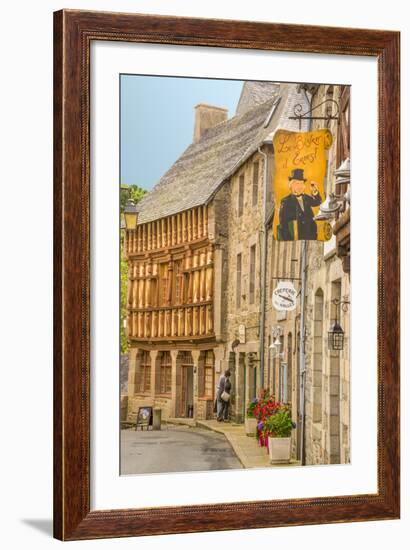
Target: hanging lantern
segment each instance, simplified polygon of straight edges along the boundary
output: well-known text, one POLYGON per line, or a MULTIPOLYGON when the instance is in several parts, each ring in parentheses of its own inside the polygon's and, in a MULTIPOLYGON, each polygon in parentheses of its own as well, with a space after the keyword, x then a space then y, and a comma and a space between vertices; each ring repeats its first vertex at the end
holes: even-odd
POLYGON ((344 331, 336 319, 331 326, 328 332, 328 349, 332 351, 342 351, 344 348, 344 331))
POLYGON ((136 206, 134 201, 130 199, 129 199, 125 205, 124 214, 125 223, 127 230, 135 230, 137 225, 138 214, 136 206))
POLYGON ((329 220, 333 219, 341 208, 341 204, 340 202, 333 193, 329 193, 324 202, 320 204, 318 214, 313 218, 317 221, 329 220))

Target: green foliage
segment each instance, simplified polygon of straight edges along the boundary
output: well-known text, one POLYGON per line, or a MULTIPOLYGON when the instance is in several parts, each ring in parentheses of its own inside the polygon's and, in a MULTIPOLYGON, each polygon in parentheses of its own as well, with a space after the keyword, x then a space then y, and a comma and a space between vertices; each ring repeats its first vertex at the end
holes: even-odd
POLYGON ((127 296, 128 265, 128 261, 124 258, 123 249, 123 242, 121 239, 121 248, 120 269, 121 291, 120 324, 120 335, 121 353, 126 353, 128 350, 128 346, 125 328, 125 322, 127 318, 126 304, 127 296))
MULTIPOLYGON (((121 235, 120 260, 120 278, 121 290, 120 297, 121 301, 120 308, 120 335, 121 353, 126 353, 128 350, 128 345, 125 328, 125 322, 127 318, 126 302, 127 300, 128 272, 128 263, 125 257, 123 247, 123 241, 124 243, 123 235, 121 235)), ((145 190, 136 185, 129 185, 121 184, 120 203, 120 209, 121 215, 123 214, 125 205, 128 200, 131 199, 136 203, 146 194, 145 190)))
POLYGON ((123 214, 126 202, 130 199, 137 203, 143 198, 147 191, 135 184, 131 185, 121 184, 120 201, 120 210, 123 214))
POLYGON ((284 408, 279 410, 273 415, 267 418, 264 423, 264 432, 271 437, 278 438, 290 437, 292 429, 294 428, 294 424, 291 418, 290 411, 284 408))
POLYGON ((249 418, 256 418, 255 413, 255 409, 258 403, 258 401, 256 398, 249 402, 246 409, 246 416, 249 418))

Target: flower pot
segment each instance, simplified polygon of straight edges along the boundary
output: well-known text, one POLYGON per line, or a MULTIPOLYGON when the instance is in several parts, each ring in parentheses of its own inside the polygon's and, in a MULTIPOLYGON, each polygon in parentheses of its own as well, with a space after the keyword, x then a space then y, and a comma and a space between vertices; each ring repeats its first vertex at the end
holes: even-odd
POLYGON ((269 452, 270 460, 272 464, 286 463, 290 463, 291 451, 291 437, 283 438, 279 438, 269 437, 269 452))
POLYGON ((257 419, 253 417, 249 418, 245 418, 245 431, 247 436, 250 436, 255 437, 256 435, 257 423, 257 419))
POLYGON ((263 432, 259 432, 258 435, 259 445, 262 447, 267 447, 268 449, 268 438, 263 432))

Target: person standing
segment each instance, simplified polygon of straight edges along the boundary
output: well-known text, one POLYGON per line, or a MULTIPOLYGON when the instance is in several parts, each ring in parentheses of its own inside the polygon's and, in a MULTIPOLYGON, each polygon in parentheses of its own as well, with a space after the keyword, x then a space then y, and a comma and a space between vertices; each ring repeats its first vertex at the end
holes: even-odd
POLYGON ((227 369, 224 374, 220 378, 218 383, 217 392, 217 421, 220 422, 224 421, 228 422, 229 417, 230 394, 232 386, 230 380, 231 373, 227 369))

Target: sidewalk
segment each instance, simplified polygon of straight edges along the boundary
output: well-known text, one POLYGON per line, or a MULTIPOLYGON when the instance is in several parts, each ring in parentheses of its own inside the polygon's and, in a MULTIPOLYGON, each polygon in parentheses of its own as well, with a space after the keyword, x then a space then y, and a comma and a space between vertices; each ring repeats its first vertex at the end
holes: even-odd
POLYGON ((197 421, 197 426, 203 427, 220 433, 224 434, 230 444, 238 457, 244 468, 256 468, 296 466, 299 465, 299 461, 292 461, 288 464, 272 465, 270 462, 266 447, 260 447, 255 437, 247 436, 243 424, 220 423, 215 420, 208 420, 204 421, 197 421))

